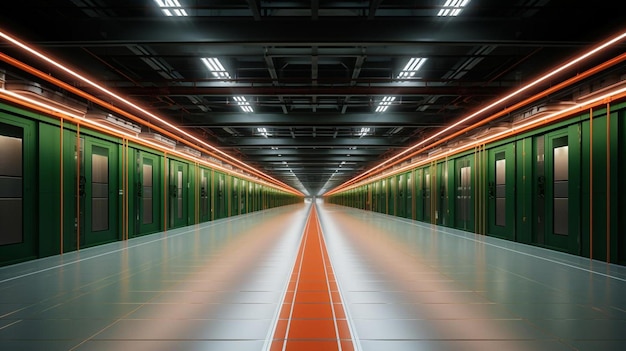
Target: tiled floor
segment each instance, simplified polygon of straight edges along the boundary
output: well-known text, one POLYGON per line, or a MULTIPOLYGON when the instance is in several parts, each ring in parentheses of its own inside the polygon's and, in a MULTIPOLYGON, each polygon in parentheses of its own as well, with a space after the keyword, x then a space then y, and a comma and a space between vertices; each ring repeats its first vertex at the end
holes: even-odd
POLYGON ((0 268, 0 350, 90 350, 202 350, 255 351, 264 349, 272 331, 291 270, 308 210, 301 205, 260 212, 115 243, 63 255, 0 268))
POLYGON ((328 249, 343 296, 343 300, 361 349, 365 351, 386 350, 402 351, 407 350, 622 350, 626 349, 626 267, 610 265, 558 252, 383 215, 326 204, 320 212, 328 249))
MULTIPOLYGON (((336 206, 320 204, 319 211, 326 243, 357 350, 367 351, 440 350, 626 350, 626 267, 611 265, 553 251, 373 213, 336 206)), ((295 205, 170 231, 6 267, 0 267, 0 350, 229 350, 267 350, 297 252, 308 209, 305 205, 295 205)))

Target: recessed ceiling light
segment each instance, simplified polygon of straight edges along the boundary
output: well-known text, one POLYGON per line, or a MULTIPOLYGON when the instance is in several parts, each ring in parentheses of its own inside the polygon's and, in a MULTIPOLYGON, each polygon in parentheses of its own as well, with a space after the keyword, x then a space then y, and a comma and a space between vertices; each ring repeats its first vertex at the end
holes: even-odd
POLYGON ((234 99, 243 111, 247 113, 254 112, 252 108, 249 103, 244 96, 235 96, 234 99))
POLYGON ((427 58, 422 58, 416 57, 418 58, 411 58, 404 68, 400 73, 397 78, 410 78, 414 76, 415 74, 421 67, 425 62, 427 58))
POLYGON ((220 59, 212 57, 210 58, 201 58, 201 60, 216 78, 227 79, 231 79, 231 77, 219 60, 220 59))
POLYGON ((463 9, 469 2, 471 0, 446 0, 445 4, 444 4, 442 9, 438 12, 437 16, 442 17, 453 17, 458 16, 463 9))
POLYGON ((187 12, 182 6, 178 0, 155 0, 155 1, 162 11, 166 16, 177 16, 181 17, 188 16, 187 12))
POLYGON ((385 112, 391 104, 395 99, 395 97, 385 96, 383 99, 379 104, 375 112, 385 112))

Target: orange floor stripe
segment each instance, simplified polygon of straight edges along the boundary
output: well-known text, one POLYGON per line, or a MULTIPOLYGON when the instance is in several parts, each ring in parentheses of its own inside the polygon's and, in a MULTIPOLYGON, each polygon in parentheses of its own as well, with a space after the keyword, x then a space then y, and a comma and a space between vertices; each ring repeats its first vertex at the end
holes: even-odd
POLYGON ((301 244, 276 327, 272 341, 270 351, 299 350, 297 351, 322 350, 354 351, 354 349, 348 325, 330 261, 323 239, 315 207, 313 206, 305 228, 304 237, 301 244))

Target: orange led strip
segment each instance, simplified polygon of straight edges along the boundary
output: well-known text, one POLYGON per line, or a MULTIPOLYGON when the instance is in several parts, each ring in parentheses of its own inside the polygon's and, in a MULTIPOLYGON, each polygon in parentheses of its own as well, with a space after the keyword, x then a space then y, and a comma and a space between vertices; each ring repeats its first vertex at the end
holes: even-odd
POLYGON ((325 194, 328 195, 335 193, 367 177, 372 173, 379 173, 396 165, 426 150, 441 144, 455 137, 513 111, 530 103, 545 97, 554 92, 564 88, 603 70, 626 60, 626 53, 620 55, 597 66, 549 88, 543 91, 502 110, 472 125, 429 144, 421 149, 414 151, 416 149, 452 129, 505 102, 562 71, 623 40, 626 36, 625 32, 603 43, 535 80, 521 88, 499 99, 485 107, 467 116, 390 158, 342 184, 325 194))
POLYGON ((236 164, 269 181, 283 188, 289 189, 292 193, 302 196, 303 194, 297 190, 266 174, 224 152, 161 118, 137 105, 97 84, 57 62, 0 30, 0 36, 20 48, 86 83, 130 107, 137 110, 183 135, 199 143, 213 151, 204 150, 200 148, 195 144, 177 135, 117 107, 51 76, 49 73, 44 73, 13 58, 3 53, 0 53, 0 60, 1 60, 36 76, 112 111, 120 114, 136 122, 154 129, 191 147, 197 149, 228 163, 234 165, 236 164))
POLYGON ((335 193, 345 188, 354 183, 367 177, 372 173, 379 173, 391 167, 428 149, 440 144, 477 127, 513 111, 518 108, 544 97, 551 93, 563 88, 611 66, 626 60, 626 54, 622 54, 615 58, 561 83, 505 109, 462 130, 438 140, 419 150, 413 151, 423 145, 424 145, 452 129, 505 102, 551 77, 612 46, 626 38, 626 31, 612 38, 572 60, 564 64, 517 90, 499 99, 485 107, 467 116, 421 141, 357 176, 343 183, 325 194, 328 195, 335 193))

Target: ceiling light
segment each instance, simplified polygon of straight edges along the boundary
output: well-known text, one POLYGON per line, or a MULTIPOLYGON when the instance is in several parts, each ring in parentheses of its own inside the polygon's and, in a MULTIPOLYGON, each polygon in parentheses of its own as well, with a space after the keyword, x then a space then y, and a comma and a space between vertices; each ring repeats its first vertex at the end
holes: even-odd
POLYGON ((231 77, 219 60, 220 59, 214 58, 201 58, 201 60, 207 67, 216 78, 225 79, 231 79, 231 77))
POLYGON ((358 133, 357 131, 357 136, 361 137, 366 135, 370 132, 370 128, 367 128, 363 127, 363 129, 362 127, 358 133))
POLYGON ((235 96, 234 99, 244 112, 254 112, 252 108, 249 103, 250 102, 247 102, 244 96, 235 96))
POLYGON ((188 16, 186 11, 181 5, 178 0, 155 0, 155 1, 161 9, 163 13, 167 16, 188 16))
POLYGON ((395 99, 395 97, 385 96, 383 99, 379 104, 375 112, 385 112, 391 104, 395 99))
POLYGON ((414 76, 415 74, 421 67, 425 62, 427 58, 411 58, 404 68, 400 73, 397 78, 410 78, 414 76))
POLYGON ((451 17, 458 16, 462 10, 469 2, 469 0, 446 0, 445 4, 444 4, 442 9, 438 12, 437 16, 442 17, 451 17))
POLYGON ((260 128, 257 128, 257 132, 259 133, 266 138, 272 134, 270 134, 268 133, 266 128, 262 127, 258 127, 260 128))

